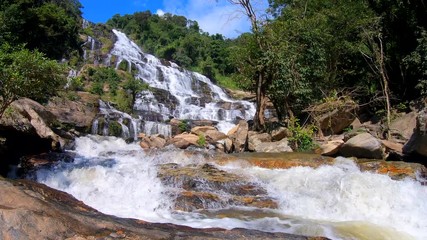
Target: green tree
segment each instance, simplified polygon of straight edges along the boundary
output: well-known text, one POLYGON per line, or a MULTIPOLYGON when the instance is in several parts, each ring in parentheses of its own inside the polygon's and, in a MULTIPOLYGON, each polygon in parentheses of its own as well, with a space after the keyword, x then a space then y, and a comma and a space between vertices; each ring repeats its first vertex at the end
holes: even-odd
POLYGON ((44 0, 38 1, 18 0, 14 1, 8 0, 2 0, 0 3, 0 44, 4 43, 8 43, 12 45, 21 44, 26 44, 26 47, 32 50, 36 49, 44 53, 47 57, 59 60, 65 57, 69 57, 74 50, 80 51, 80 42, 78 33, 80 25, 81 15, 81 4, 75 0, 44 0))
POLYGON ((143 90, 148 89, 148 85, 144 83, 140 82, 142 81, 134 78, 130 78, 124 82, 123 89, 129 93, 131 97, 131 110, 132 108, 132 107, 135 102, 136 97, 138 93, 139 93, 143 90))
POLYGON ((59 88, 65 85, 66 80, 63 67, 55 61, 47 59, 43 54, 37 51, 31 51, 22 47, 15 49, 6 44, 3 44, 0 49, 0 119, 4 112, 11 103, 21 97, 27 97, 39 101, 46 101, 51 96, 55 94, 59 88))

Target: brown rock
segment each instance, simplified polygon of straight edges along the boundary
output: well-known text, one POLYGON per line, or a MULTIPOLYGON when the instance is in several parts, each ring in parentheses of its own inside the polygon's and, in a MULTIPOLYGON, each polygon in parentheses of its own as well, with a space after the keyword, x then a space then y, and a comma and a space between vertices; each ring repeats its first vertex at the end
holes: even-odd
POLYGON ((379 161, 371 161, 365 162, 359 161, 357 162, 359 166, 362 171, 371 171, 376 173, 389 175, 392 179, 399 180, 408 177, 413 179, 417 179, 417 173, 423 176, 427 176, 427 170, 425 166, 421 164, 417 163, 413 163, 397 161, 387 161, 381 160, 379 161))
POLYGON ((234 151, 234 148, 232 140, 230 138, 226 138, 224 141, 224 149, 226 153, 230 153, 234 151))
POLYGON ((197 146, 200 145, 196 142, 199 140, 199 136, 192 134, 183 133, 178 135, 177 135, 167 141, 166 144, 167 145, 173 144, 176 147, 181 149, 185 149, 193 145, 193 146, 197 146))
POLYGON ((230 129, 231 134, 228 134, 231 140, 233 141, 234 149, 235 152, 241 152, 245 151, 247 143, 248 132, 249 126, 248 128, 248 124, 245 120, 241 120, 237 126, 236 130, 234 127, 231 131, 230 129))
POLYGON ((331 141, 327 141, 326 143, 322 143, 320 146, 320 151, 319 153, 326 156, 331 156, 335 155, 339 152, 340 148, 344 143, 344 141, 342 140, 333 140, 331 141))
POLYGON ((246 153, 235 155, 227 155, 223 156, 221 155, 217 156, 215 160, 219 164, 226 164, 230 162, 237 161, 244 161, 248 162, 248 164, 260 167, 271 169, 286 169, 294 167, 303 166, 316 168, 322 165, 330 165, 334 164, 335 160, 334 158, 320 156, 316 154, 312 154, 295 152, 289 152, 285 153, 246 153))
POLYGON ((52 127, 56 121, 56 117, 43 106, 40 104, 30 99, 23 98, 13 102, 10 107, 11 109, 10 113, 4 114, 0 121, 0 129, 7 129, 19 132, 20 134, 36 136, 37 137, 44 140, 50 141, 50 149, 46 149, 43 151, 53 150, 57 150, 65 146, 67 141, 52 130, 52 127))
POLYGON ((271 137, 272 141, 279 141, 285 138, 292 136, 292 134, 290 130, 284 127, 279 127, 281 128, 276 129, 271 132, 271 137))
POLYGON ((197 229, 169 224, 150 223, 140 220, 119 218, 101 213, 85 205, 68 194, 48 188, 44 185, 24 180, 13 181, 0 178, 0 239, 71 239, 75 240, 86 239, 107 239, 119 237, 123 239, 173 239, 178 236, 184 239, 248 239, 252 238, 261 239, 279 239, 300 240, 312 238, 280 233, 268 233, 252 230, 238 229, 234 230, 212 229, 197 229))
POLYGON ((50 100, 47 105, 46 109, 56 116, 58 121, 72 126, 81 132, 90 133, 92 123, 96 116, 99 111, 98 106, 98 101, 99 97, 95 95, 89 93, 83 92, 77 92, 77 99, 72 101, 65 97, 55 97, 50 100))
POLYGON ((337 100, 323 103, 313 107, 310 111, 315 121, 319 127, 323 134, 328 135, 336 134, 341 132, 351 124, 355 120, 356 116, 355 111, 358 107, 358 106, 354 101, 350 100, 342 99, 337 100))
POLYGON ((166 164, 159 167, 158 175, 164 185, 172 187, 176 190, 171 192, 171 196, 175 198, 175 207, 177 210, 190 211, 205 209, 217 209, 232 205, 235 206, 246 206, 272 208, 278 208, 277 203, 267 195, 267 191, 257 184, 249 181, 241 176, 230 173, 220 170, 213 166, 208 164, 197 166, 192 165, 188 166, 180 166, 176 164, 166 164))
POLYGON ((192 129, 191 128, 191 133, 195 134, 196 135, 204 135, 209 143, 213 144, 220 140, 227 138, 227 135, 223 133, 218 131, 215 127, 211 126, 199 126, 192 129))

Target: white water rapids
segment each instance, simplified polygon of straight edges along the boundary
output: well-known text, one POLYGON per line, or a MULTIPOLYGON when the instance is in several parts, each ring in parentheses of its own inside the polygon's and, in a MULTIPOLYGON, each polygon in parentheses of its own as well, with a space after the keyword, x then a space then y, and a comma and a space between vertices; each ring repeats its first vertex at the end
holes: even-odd
POLYGON ((167 222, 199 228, 218 227, 229 229, 239 227, 274 232, 283 232, 313 236, 324 236, 334 239, 427 239, 427 187, 413 180, 394 181, 387 176, 360 171, 352 161, 340 157, 334 166, 325 166, 315 169, 307 167, 299 167, 283 170, 276 169, 272 170, 249 166, 235 162, 219 168, 251 179, 266 188, 270 196, 278 200, 279 206, 277 210, 256 209, 247 207, 209 210, 197 213, 176 212, 171 210, 172 203, 166 192, 166 188, 157 177, 157 164, 169 163, 186 164, 201 164, 205 162, 204 158, 198 154, 187 155, 183 151, 171 150, 154 155, 145 153, 137 144, 127 144, 121 139, 110 137, 89 136, 77 139, 75 152, 77 153, 74 163, 61 163, 49 169, 40 170, 36 173, 38 181, 71 194, 80 200, 104 213, 123 217, 140 219, 152 222, 167 222))

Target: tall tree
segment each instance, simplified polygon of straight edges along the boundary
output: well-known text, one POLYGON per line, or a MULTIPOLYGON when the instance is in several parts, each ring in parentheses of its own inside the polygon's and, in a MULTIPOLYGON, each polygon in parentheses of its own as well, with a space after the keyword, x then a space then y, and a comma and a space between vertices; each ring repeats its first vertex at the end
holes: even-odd
POLYGON ((63 66, 59 65, 56 61, 47 59, 43 54, 37 51, 31 51, 21 47, 17 49, 5 44, 0 47, 0 118, 11 103, 21 97, 27 97, 39 101, 46 101, 48 98, 56 93, 59 87, 64 86, 65 82, 65 75, 63 70, 63 66))
POLYGON ((244 64, 248 64, 253 70, 243 70, 244 66, 239 67, 242 74, 246 75, 252 82, 253 80, 256 96, 256 112, 254 118, 254 130, 263 130, 265 123, 265 111, 267 100, 267 90, 272 81, 271 76, 266 67, 265 44, 262 34, 262 24, 258 20, 257 14, 253 6, 253 0, 227 0, 230 4, 236 5, 243 9, 244 14, 249 18, 251 25, 252 32, 253 44, 248 45, 250 52, 258 56, 247 56, 244 60, 244 64))

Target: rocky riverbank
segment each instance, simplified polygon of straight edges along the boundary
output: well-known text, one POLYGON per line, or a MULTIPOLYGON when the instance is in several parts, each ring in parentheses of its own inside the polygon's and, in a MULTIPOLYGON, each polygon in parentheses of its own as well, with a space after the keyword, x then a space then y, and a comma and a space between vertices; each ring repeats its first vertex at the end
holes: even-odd
POLYGON ((169 224, 148 223, 140 220, 119 218, 103 214, 87 206, 70 195, 31 181, 23 180, 8 180, 0 177, 0 228, 0 239, 66 239, 71 240, 114 239, 230 239, 246 239, 255 238, 262 239, 319 240, 327 238, 304 237, 280 233, 267 233, 258 231, 241 229, 230 230, 216 229, 197 229, 169 224))

